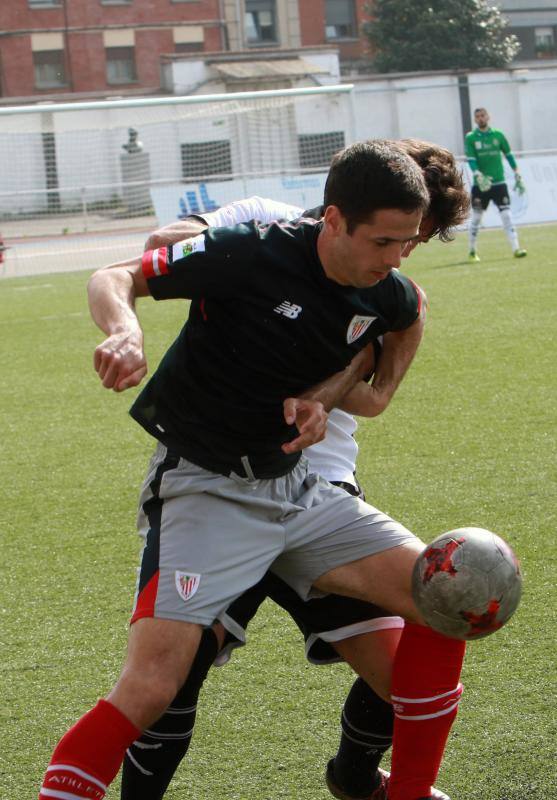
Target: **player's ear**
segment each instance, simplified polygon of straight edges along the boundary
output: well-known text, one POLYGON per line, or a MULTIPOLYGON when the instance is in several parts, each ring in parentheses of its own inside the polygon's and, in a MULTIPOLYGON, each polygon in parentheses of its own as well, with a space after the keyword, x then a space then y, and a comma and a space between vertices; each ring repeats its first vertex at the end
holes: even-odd
POLYGON ((337 236, 345 229, 344 218, 339 208, 333 204, 326 207, 324 214, 324 219, 327 226, 333 235, 337 236))

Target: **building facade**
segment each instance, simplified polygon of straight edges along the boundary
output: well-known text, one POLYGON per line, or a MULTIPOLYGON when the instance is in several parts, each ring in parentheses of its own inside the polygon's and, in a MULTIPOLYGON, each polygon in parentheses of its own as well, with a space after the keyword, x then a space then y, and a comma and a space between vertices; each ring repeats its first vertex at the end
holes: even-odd
POLYGON ((4 98, 23 97, 32 98, 73 93, 82 94, 142 94, 161 91, 160 56, 185 53, 240 51, 244 52, 301 49, 318 45, 334 45, 345 63, 365 58, 366 46, 359 33, 364 17, 364 0, 11 0, 0 4, 0 96, 4 98))
POLYGON ((557 58, 557 0, 499 0, 498 4, 507 20, 509 25, 509 32, 517 37, 521 45, 521 50, 518 56, 517 61, 547 60, 557 58))

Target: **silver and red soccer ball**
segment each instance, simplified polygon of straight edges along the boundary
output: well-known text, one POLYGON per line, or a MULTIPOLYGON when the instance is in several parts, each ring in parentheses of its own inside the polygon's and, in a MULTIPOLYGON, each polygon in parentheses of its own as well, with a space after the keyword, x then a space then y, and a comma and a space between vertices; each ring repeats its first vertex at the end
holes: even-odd
POLYGON ((502 538, 491 532, 480 528, 467 527, 450 531, 439 536, 421 553, 415 565, 412 578, 412 591, 416 606, 429 626, 449 637, 469 640, 487 636, 499 629, 507 622, 515 611, 520 601, 522 580, 519 563, 512 549, 502 538))

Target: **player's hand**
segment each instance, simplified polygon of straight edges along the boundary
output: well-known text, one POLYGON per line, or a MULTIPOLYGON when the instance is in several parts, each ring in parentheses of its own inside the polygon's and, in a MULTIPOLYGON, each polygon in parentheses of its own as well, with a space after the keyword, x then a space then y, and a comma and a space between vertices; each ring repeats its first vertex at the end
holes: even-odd
POLYGON ((141 335, 134 332, 126 331, 111 335, 94 350, 94 367, 104 387, 119 392, 139 384, 147 373, 147 367, 141 335))
POLYGON ((523 195, 527 191, 521 175, 516 171, 515 176, 514 191, 519 195, 523 195))
POLYGON ((475 171, 474 176, 478 187, 481 192, 488 192, 492 185, 492 180, 490 176, 486 175, 479 171, 475 171))
POLYGON ((298 452, 324 439, 326 432, 328 415, 321 402, 300 398, 287 398, 284 402, 283 407, 285 421, 290 425, 295 424, 299 434, 295 439, 282 445, 282 451, 287 454, 298 452))

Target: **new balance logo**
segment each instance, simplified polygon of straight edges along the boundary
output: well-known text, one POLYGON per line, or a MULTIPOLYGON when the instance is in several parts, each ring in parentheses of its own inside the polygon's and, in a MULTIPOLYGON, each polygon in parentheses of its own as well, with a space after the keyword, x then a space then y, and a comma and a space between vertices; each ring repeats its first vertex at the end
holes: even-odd
POLYGON ((288 301, 282 301, 274 310, 275 313, 282 315, 290 319, 296 319, 302 311, 302 307, 296 304, 291 303, 288 301))

